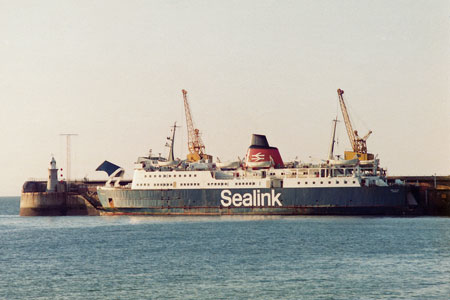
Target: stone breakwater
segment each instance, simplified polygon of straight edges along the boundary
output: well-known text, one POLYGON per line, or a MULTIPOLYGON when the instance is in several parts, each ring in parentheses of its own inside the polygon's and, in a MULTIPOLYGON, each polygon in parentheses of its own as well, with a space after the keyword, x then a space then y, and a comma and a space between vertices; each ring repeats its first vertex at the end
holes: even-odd
POLYGON ((59 192, 53 193, 37 192, 35 193, 22 193, 20 204, 20 216, 59 216, 82 215, 99 215, 99 210, 95 207, 81 195, 75 193, 59 192))
POLYGON ((95 188, 105 182, 73 182, 69 183, 63 182, 59 182, 55 191, 50 192, 46 190, 46 182, 34 181, 27 181, 23 186, 20 203, 20 216, 59 216, 82 215, 100 215, 99 210, 101 206, 98 200, 95 188))

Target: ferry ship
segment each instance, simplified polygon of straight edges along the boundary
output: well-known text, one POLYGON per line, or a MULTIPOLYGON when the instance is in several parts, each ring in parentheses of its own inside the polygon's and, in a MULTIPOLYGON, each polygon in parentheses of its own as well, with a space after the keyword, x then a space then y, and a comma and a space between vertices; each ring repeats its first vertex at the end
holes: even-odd
POLYGON ((138 158, 135 167, 132 182, 126 185, 120 185, 124 174, 123 169, 107 161, 100 165, 96 170, 108 172, 109 178, 105 186, 98 187, 97 192, 102 205, 101 214, 158 215, 404 215, 414 208, 415 202, 405 185, 399 182, 390 186, 386 179, 386 171, 380 167, 378 158, 363 160, 358 158, 343 160, 333 159, 334 134, 329 158, 319 163, 301 163, 296 161, 284 163, 278 149, 270 146, 265 135, 253 134, 244 161, 212 162, 211 157, 194 162, 174 160, 173 149, 176 128, 174 124, 172 137, 169 137, 170 149, 168 158, 150 155, 138 158))

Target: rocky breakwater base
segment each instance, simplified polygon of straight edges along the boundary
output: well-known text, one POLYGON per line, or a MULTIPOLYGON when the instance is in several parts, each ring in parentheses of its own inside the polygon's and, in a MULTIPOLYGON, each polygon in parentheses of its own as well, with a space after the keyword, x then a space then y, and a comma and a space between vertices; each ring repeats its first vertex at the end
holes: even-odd
POLYGON ((58 182, 53 189, 48 189, 46 181, 27 181, 23 186, 20 203, 20 216, 65 216, 84 215, 95 216, 100 214, 98 209, 101 205, 96 196, 96 188, 99 183, 93 182, 58 182))

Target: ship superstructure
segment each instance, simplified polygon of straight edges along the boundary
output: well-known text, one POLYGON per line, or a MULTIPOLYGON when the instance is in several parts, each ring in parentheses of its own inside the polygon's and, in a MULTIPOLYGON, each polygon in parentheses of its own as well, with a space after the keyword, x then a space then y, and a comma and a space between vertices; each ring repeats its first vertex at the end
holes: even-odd
MULTIPOLYGON (((251 143, 244 161, 239 163, 213 163, 209 161, 201 160, 195 162, 166 160, 159 157, 141 157, 136 161, 132 183, 126 186, 118 185, 109 180, 109 185, 98 188, 98 194, 105 214, 185 214, 190 215, 255 214, 259 215, 272 214, 401 214, 408 209, 405 187, 401 185, 389 186, 385 178, 385 170, 380 167, 378 159, 362 161, 358 159, 350 160, 327 160, 317 163, 284 162, 277 148, 269 146, 265 135, 253 135, 251 143)), ((171 140, 171 153, 173 153, 173 140, 171 140)), ((174 126, 173 138, 175 134, 176 125, 174 126)))

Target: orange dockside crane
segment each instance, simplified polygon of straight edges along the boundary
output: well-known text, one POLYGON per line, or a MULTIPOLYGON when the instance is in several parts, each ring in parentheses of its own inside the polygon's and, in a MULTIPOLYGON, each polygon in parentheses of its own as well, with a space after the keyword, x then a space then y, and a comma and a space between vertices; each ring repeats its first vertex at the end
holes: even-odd
POLYGON ((205 153, 205 145, 204 145, 200 135, 200 131, 194 127, 189 105, 187 97, 187 91, 183 89, 182 91, 183 95, 185 111, 188 136, 188 148, 189 152, 187 155, 187 160, 190 162, 196 162, 202 160, 208 162, 212 162, 212 156, 205 153))
POLYGON ((344 151, 344 160, 350 160, 356 158, 360 160, 370 160, 374 159, 374 155, 367 152, 367 147, 366 142, 372 131, 369 131, 363 138, 359 137, 357 130, 353 130, 353 129, 348 113, 343 97, 344 91, 339 88, 337 91, 344 120, 347 131, 353 151, 344 151))

